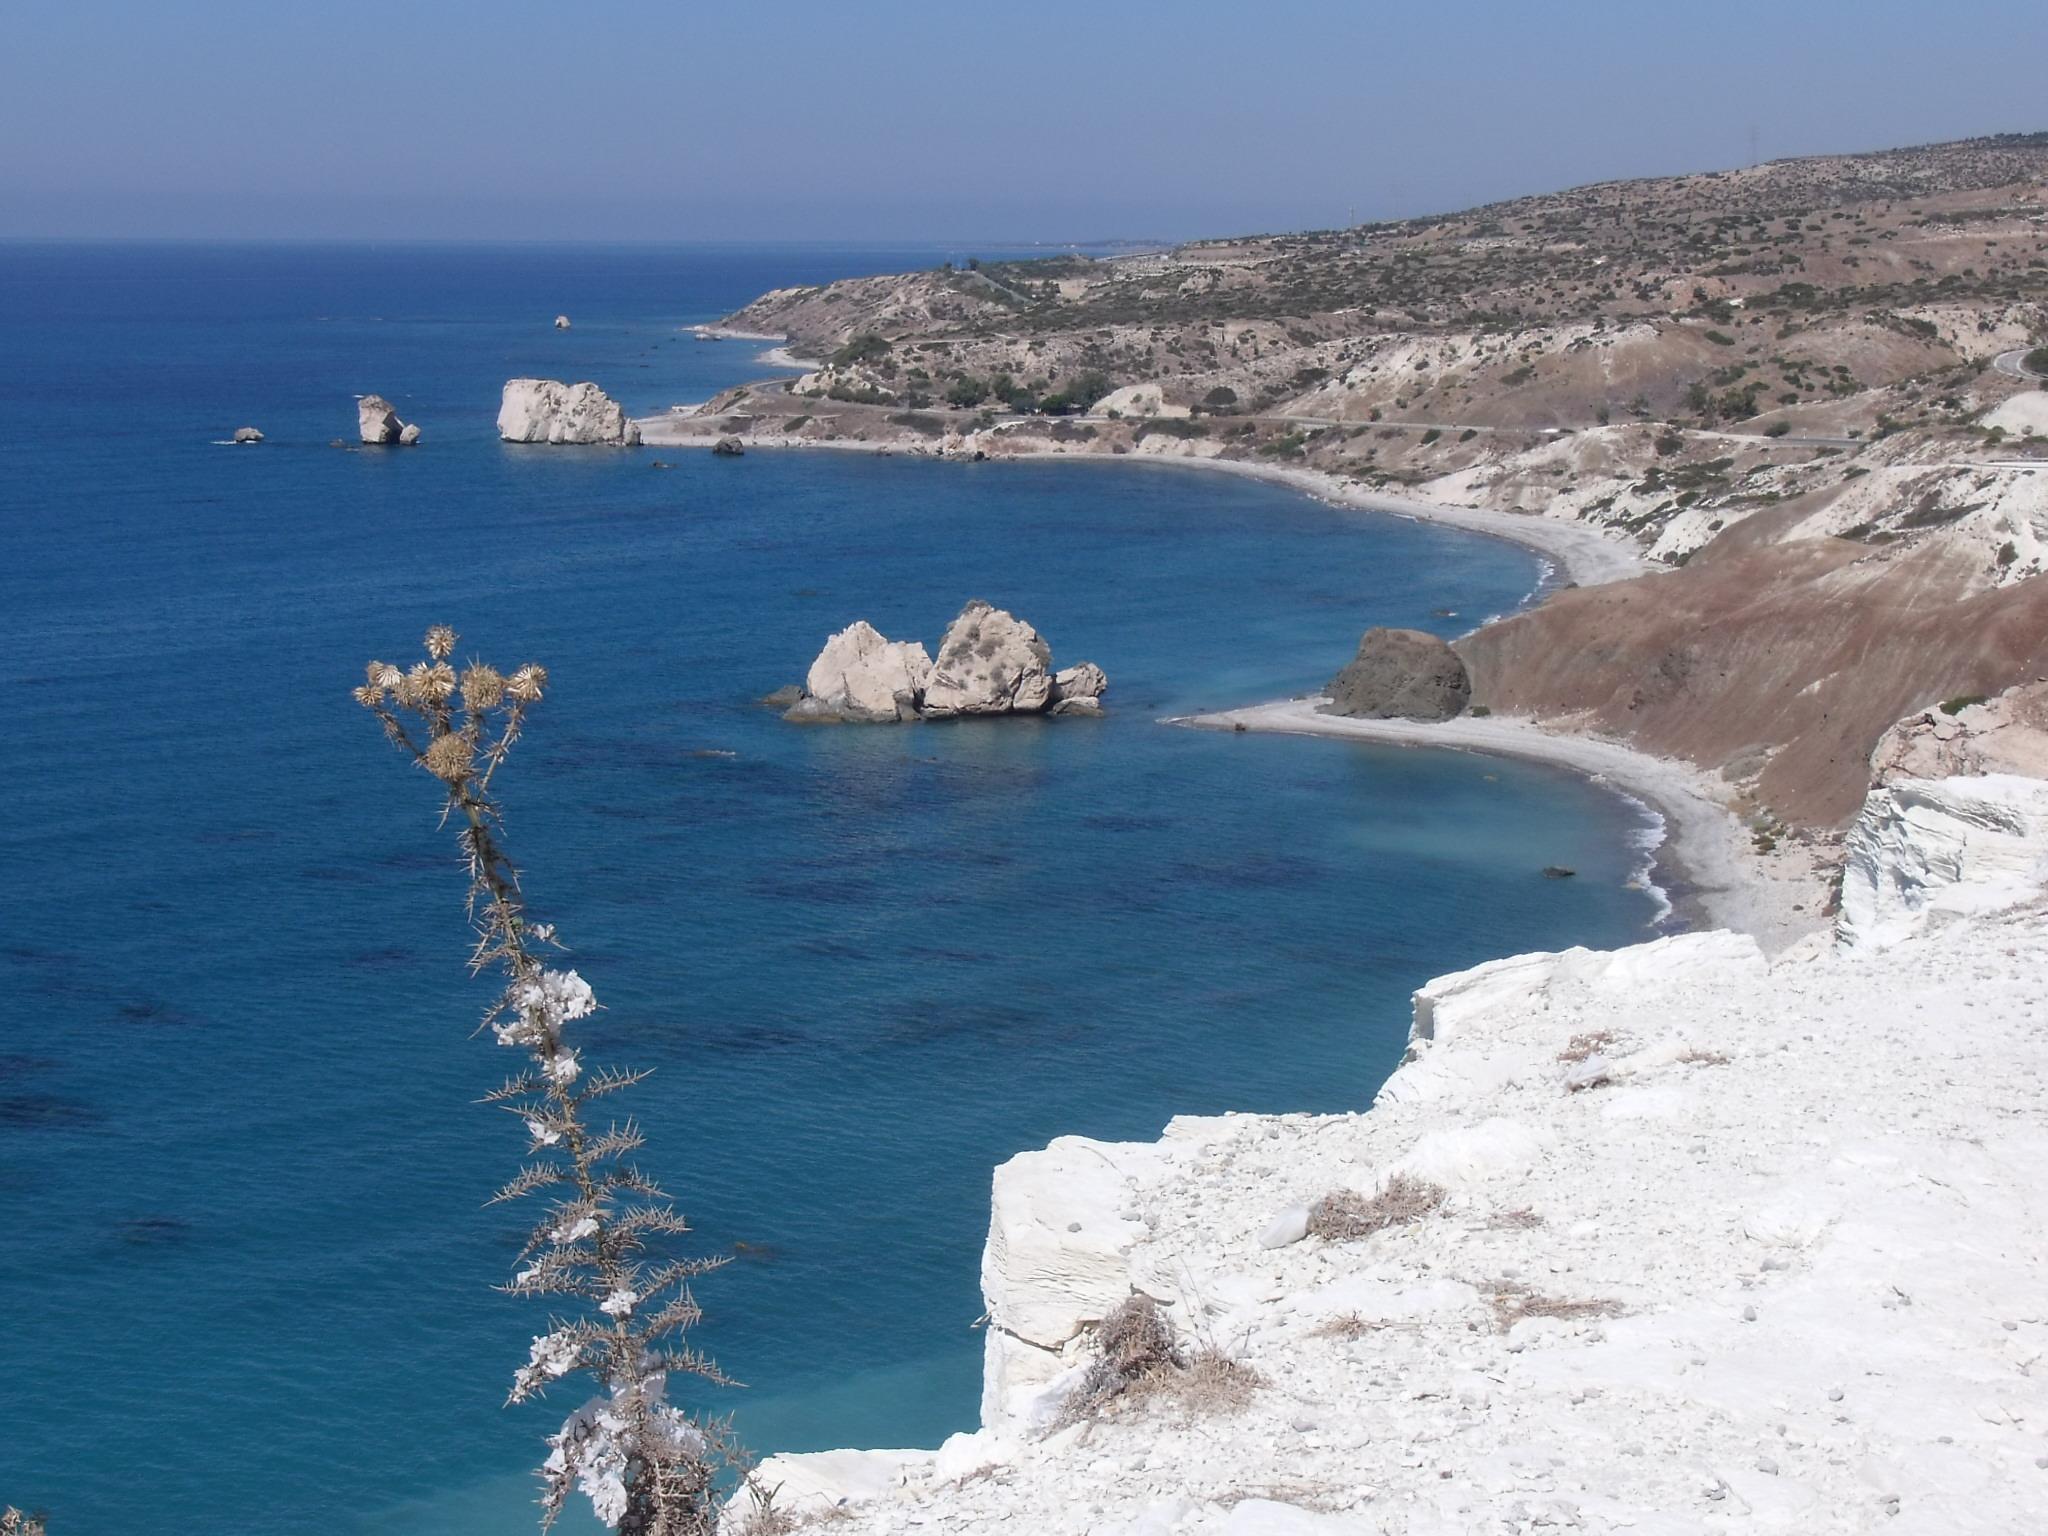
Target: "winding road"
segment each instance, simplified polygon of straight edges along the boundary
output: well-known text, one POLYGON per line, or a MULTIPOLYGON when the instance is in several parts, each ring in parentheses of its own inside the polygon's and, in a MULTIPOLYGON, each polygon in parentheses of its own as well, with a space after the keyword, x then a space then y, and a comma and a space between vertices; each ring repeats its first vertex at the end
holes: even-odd
POLYGON ((2027 355, 2028 349, 2014 349, 1995 356, 1992 365, 1995 371, 2010 377, 2031 381, 2038 381, 2043 377, 2025 366, 2023 360, 2027 355))

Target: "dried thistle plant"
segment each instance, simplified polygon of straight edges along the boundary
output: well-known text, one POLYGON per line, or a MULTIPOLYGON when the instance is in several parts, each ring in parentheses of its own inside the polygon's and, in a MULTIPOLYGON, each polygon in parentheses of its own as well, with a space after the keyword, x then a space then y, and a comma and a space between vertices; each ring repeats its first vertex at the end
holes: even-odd
POLYGON ((16 1507, 8 1506, 0 1512, 0 1536, 46 1536, 46 1525, 43 1515, 25 1513, 16 1507))
POLYGON ((726 1261, 665 1253, 688 1228, 664 1192, 629 1160, 644 1140, 633 1119, 597 1124, 593 1103, 642 1081, 646 1072, 589 1066, 568 1039, 568 1027, 598 1008, 591 989, 573 969, 550 968, 541 954, 560 947, 550 925, 531 923, 502 839, 502 815, 490 786, 548 683, 544 668, 528 663, 506 676, 477 661, 455 670, 455 632, 437 625, 425 633, 426 658, 407 669, 373 660, 354 698, 378 718, 390 740, 440 783, 444 825, 453 822, 467 863, 469 915, 477 936, 471 970, 502 975, 504 986, 482 1021, 500 1045, 526 1054, 528 1064, 485 1099, 519 1117, 527 1137, 526 1161, 490 1204, 546 1194, 547 1201, 502 1292, 562 1306, 514 1375, 508 1402, 524 1402, 561 1379, 583 1374, 600 1390, 563 1422, 540 1469, 543 1530, 554 1524, 571 1492, 580 1488, 603 1523, 629 1536, 702 1536, 717 1525, 717 1481, 722 1468, 746 1469, 724 1423, 687 1414, 666 1401, 667 1377, 678 1372, 727 1384, 717 1366, 682 1342, 701 1314, 688 1289, 690 1279, 726 1261))

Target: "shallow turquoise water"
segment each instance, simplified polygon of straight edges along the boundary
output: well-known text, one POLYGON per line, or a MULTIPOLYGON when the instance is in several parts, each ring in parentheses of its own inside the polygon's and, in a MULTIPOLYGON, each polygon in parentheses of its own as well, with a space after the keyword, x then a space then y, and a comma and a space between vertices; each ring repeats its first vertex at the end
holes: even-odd
POLYGON ((1653 904, 1631 887, 1633 812, 1590 784, 1524 764, 1161 727, 1159 715, 1297 691, 1327 676, 1375 621, 1454 631, 1522 599, 1538 578, 1528 554, 1477 538, 1333 511, 1269 486, 1134 466, 958 465, 834 455, 745 457, 506 448, 489 431, 498 382, 512 372, 589 373, 644 410, 753 372, 751 347, 673 338, 768 285, 939 253, 0 250, 0 322, 21 341, 0 382, 15 431, 0 444, 0 767, 8 1028, 0 1060, 0 1498, 50 1506, 64 1535, 518 1530, 540 1435, 571 1403, 499 1408, 535 1317, 495 1294, 520 1225, 478 1203, 516 1159, 520 1139, 472 1101, 505 1065, 467 1029, 483 998, 465 976, 459 873, 432 799, 346 696, 367 656, 408 657, 425 622, 455 623, 467 654, 546 661, 555 684, 505 782, 515 853, 602 999, 595 1053, 659 1069, 634 1105, 707 1250, 745 1249, 699 1289, 710 1318, 698 1337, 749 1390, 704 1396, 761 1449, 932 1442, 973 1422, 979 1359, 977 1268, 991 1165, 1058 1133, 1150 1137, 1171 1113, 1361 1107, 1399 1055, 1410 989, 1432 974, 1511 951, 1639 936, 1653 904), (1006 604, 1113 678, 1109 718, 861 730, 793 729, 752 706, 852 617, 929 642, 970 595, 1006 604), (337 452, 357 389, 381 389, 429 433, 417 452, 337 452), (272 433, 259 450, 211 445, 246 420, 272 433))

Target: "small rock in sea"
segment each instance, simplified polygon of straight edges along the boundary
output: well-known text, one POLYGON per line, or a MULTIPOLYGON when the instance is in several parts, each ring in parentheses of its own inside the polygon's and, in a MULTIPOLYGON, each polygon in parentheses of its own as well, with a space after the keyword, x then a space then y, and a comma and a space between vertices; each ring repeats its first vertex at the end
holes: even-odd
POLYGON ((339 438, 335 438, 328 443, 331 448, 343 449, 347 449, 351 446, 343 439, 339 438))
POLYGON ((565 314, 558 314, 553 321, 554 328, 558 330, 567 330, 571 328, 570 318, 565 314))
POLYGON ((418 441, 418 428, 402 422, 389 401, 378 395, 371 394, 358 397, 359 439, 361 443, 371 445, 398 444, 409 445, 418 441))
POLYGON ((1248 732, 1248 727, 1243 721, 1234 722, 1233 729, 1234 733, 1244 733, 1248 732))
POLYGON ((665 461, 658 459, 651 461, 650 467, 657 470, 664 470, 672 467, 665 461))
POLYGON ((417 444, 421 438, 421 429, 417 424, 407 423, 402 426, 397 441, 402 445, 409 446, 417 444))
POLYGON ((235 444, 254 444, 261 443, 264 439, 264 434, 254 426, 245 426, 235 429, 232 439, 235 444))
POLYGON ((710 451, 716 456, 738 457, 743 455, 746 450, 738 438, 731 436, 718 438, 710 451))
POLYGON ((1556 880, 1575 877, 1575 870, 1568 867, 1551 865, 1543 867, 1542 874, 1544 878, 1556 880))

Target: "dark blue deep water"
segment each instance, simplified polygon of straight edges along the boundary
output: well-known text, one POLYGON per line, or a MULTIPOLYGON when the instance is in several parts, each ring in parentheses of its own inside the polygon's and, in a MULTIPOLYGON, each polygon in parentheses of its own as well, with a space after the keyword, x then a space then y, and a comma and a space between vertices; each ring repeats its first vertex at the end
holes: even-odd
POLYGON ((410 661, 427 622, 457 625, 465 656, 546 662, 554 684, 502 785, 535 908, 557 922, 603 1002, 591 1055, 657 1068, 635 1105, 705 1247, 742 1257, 701 1284, 704 1344, 749 1390, 700 1395, 760 1449, 933 1443, 975 1417, 977 1269, 991 1165, 1062 1132, 1147 1138, 1174 1112, 1360 1108, 1398 1057, 1411 989, 1432 974, 1512 951, 1639 936, 1653 903, 1631 885, 1633 811, 1593 785, 1508 761, 1170 729, 1159 715, 1301 690, 1330 674, 1372 622, 1456 630, 1525 598, 1539 574, 1527 553, 1465 535, 1336 512, 1274 487, 1140 466, 958 465, 834 455, 746 456, 504 447, 489 425, 505 376, 593 377, 643 412, 758 372, 757 347, 681 334, 770 286, 966 255, 932 250, 604 251, 0 246, 0 912, 0 1500, 50 1507, 59 1536, 507 1532, 524 1528, 539 1438, 574 1402, 499 1407, 537 1316, 493 1291, 519 1241, 518 1214, 479 1206, 523 1148, 516 1124, 472 1102, 508 1064, 469 1031, 484 991, 466 978, 460 875, 432 793, 347 696, 369 656, 410 661), (928 643, 969 596, 1007 604, 1114 681, 1107 720, 796 729, 751 706, 853 617, 928 643), (343 451, 358 391, 385 392, 427 435, 418 450, 343 451), (215 445, 251 422, 271 436, 256 449, 215 445))

